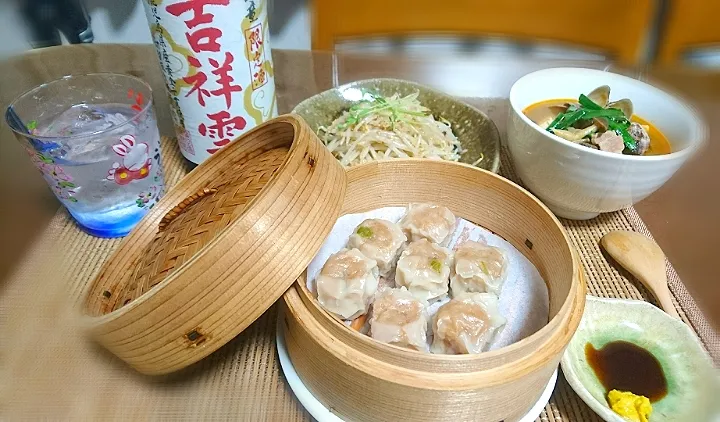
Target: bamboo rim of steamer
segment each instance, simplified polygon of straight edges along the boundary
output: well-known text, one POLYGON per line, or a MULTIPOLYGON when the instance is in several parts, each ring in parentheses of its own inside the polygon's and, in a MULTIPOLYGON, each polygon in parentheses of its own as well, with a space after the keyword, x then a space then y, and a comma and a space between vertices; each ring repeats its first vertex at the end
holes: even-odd
POLYGON ((185 367, 209 355, 244 330, 280 297, 302 272, 320 247, 339 212, 345 192, 346 178, 344 170, 299 116, 285 115, 259 125, 197 167, 168 192, 120 245, 102 268, 83 298, 83 325, 100 344, 142 373, 154 375, 169 373, 185 367), (217 177, 227 177, 238 165, 250 162, 275 149, 287 150, 285 158, 259 192, 244 205, 241 214, 216 233, 208 243, 161 281, 127 304, 113 311, 107 305, 105 291, 113 294, 132 280, 131 270, 149 243, 153 240, 166 216, 190 197, 218 183, 217 177), (276 221, 266 221, 268 213, 281 215, 276 221), (277 246, 278 235, 288 243, 277 246))
MULTIPOLYGON (((392 174, 408 174, 417 181, 417 173, 431 174, 441 187, 449 183, 466 183, 470 180, 483 178, 490 188, 499 188, 534 211, 538 218, 548 225, 542 228, 561 245, 571 262, 571 281, 567 295, 558 309, 553 309, 552 291, 547 272, 543 273, 536 256, 531 260, 541 273, 548 287, 550 298, 550 319, 546 325, 531 335, 506 347, 476 355, 442 355, 419 352, 379 342, 344 325, 340 320, 323 309, 307 287, 306 271, 283 297, 287 307, 308 331, 315 332, 315 340, 324 345, 325 349, 350 366, 390 382, 417 387, 421 381, 423 388, 454 390, 492 386, 520 378, 529 373, 537 370, 553 356, 559 357, 579 325, 584 308, 586 289, 582 265, 564 229, 548 208, 523 188, 490 172, 460 163, 424 160, 421 167, 417 166, 419 159, 397 159, 390 161, 369 163, 349 169, 346 198, 341 215, 367 211, 388 206, 403 206, 409 202, 382 193, 373 197, 374 201, 361 201, 353 198, 368 198, 368 194, 373 192, 374 183, 382 186, 382 176, 392 174)), ((458 209, 451 207, 457 216, 473 221, 477 219, 458 209)), ((506 238, 513 245, 527 255, 527 249, 506 238)), ((416 202, 434 202, 429 198, 411 198, 416 202)), ((478 224, 506 237, 481 222, 478 224)), ((435 201, 447 206, 447 202, 435 201)))

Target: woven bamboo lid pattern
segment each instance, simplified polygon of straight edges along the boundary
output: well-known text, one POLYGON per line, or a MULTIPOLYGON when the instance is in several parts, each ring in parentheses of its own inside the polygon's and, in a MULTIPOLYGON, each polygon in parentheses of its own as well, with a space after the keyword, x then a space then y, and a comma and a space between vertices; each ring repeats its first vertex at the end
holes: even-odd
POLYGON ((271 121, 249 132, 199 166, 165 196, 121 244, 116 252, 105 264, 88 293, 85 304, 92 332, 100 343, 141 372, 152 374, 168 373, 182 368, 210 354, 242 331, 276 301, 303 271, 329 233, 341 210, 346 184, 345 171, 300 118, 290 115, 271 121))
POLYGON ((219 232, 223 230, 245 210, 247 204, 261 191, 284 160, 289 150, 285 148, 277 148, 260 155, 256 158, 241 165, 229 180, 221 180, 219 184, 204 189, 188 198, 166 214, 160 223, 158 232, 151 244, 146 247, 130 281, 126 285, 126 294, 115 295, 119 300, 113 305, 113 310, 128 303, 155 286, 206 246, 219 232))

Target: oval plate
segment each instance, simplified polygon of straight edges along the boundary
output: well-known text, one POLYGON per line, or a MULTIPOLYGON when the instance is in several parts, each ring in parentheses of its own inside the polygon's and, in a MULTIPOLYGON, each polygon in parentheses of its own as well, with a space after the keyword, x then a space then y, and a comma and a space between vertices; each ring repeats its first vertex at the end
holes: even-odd
POLYGON ((485 113, 453 97, 420 84, 404 80, 379 78, 357 81, 328 90, 304 100, 291 111, 301 116, 317 134, 318 126, 328 126, 346 110, 362 98, 362 90, 388 97, 397 93, 404 96, 417 92, 420 103, 429 109, 436 118, 443 118, 449 121, 453 131, 466 151, 462 155, 460 161, 471 165, 482 156, 483 160, 476 166, 497 173, 500 163, 500 137, 496 125, 485 113))
POLYGON ((653 410, 650 416, 651 422, 686 421, 704 421, 715 420, 712 415, 717 415, 719 386, 717 373, 700 342, 687 325, 649 303, 635 300, 605 299, 588 295, 583 318, 561 361, 562 370, 568 382, 576 392, 600 417, 609 422, 626 422, 623 418, 610 409, 605 398, 605 390, 587 362, 585 355, 585 346, 589 341, 596 348, 602 348, 607 342, 619 340, 631 342, 651 352, 660 362, 668 382, 668 393, 666 397, 652 404, 653 410))

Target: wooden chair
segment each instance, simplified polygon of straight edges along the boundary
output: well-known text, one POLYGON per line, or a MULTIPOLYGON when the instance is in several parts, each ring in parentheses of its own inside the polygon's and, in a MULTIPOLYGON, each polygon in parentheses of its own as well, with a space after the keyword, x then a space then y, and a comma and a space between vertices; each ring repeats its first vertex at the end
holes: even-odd
POLYGON ((663 65, 673 64, 682 61, 684 54, 693 49, 711 46, 720 47, 720 27, 717 23, 717 18, 720 13, 720 3, 716 0, 674 0, 669 2, 665 20, 660 36, 656 61, 663 65))
POLYGON ((443 34, 483 36, 499 36, 521 41, 546 41, 601 50, 622 63, 631 64, 641 61, 649 28, 655 17, 657 0, 610 0, 583 2, 568 0, 556 0, 550 3, 534 0, 487 1, 479 0, 359 0, 312 0, 311 15, 313 28, 312 47, 318 50, 333 50, 338 41, 350 38, 366 38, 374 36, 396 36, 414 34, 443 34))

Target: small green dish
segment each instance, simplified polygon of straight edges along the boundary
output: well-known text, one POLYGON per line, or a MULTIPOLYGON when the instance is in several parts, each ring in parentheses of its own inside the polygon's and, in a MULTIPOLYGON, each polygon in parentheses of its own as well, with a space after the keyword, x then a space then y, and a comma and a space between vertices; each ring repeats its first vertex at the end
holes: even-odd
POLYGON ((318 126, 328 126, 346 110, 359 101, 364 90, 384 96, 391 96, 397 93, 403 96, 418 92, 418 100, 431 111, 436 118, 442 117, 450 122, 454 133, 466 151, 461 156, 460 162, 471 164, 483 157, 477 167, 497 173, 500 163, 500 137, 497 127, 489 117, 479 110, 453 97, 419 84, 404 80, 381 78, 357 81, 328 90, 304 100, 291 111, 301 116, 317 134, 318 126))
POLYGON ((588 296, 582 320, 561 361, 561 365, 565 378, 576 392, 600 417, 609 422, 626 422, 623 418, 610 409, 605 397, 605 390, 586 360, 585 347, 588 342, 596 348, 601 348, 609 342, 620 340, 633 343, 649 351, 659 360, 668 383, 668 395, 652 404, 653 410, 649 418, 650 422, 666 422, 715 421, 720 415, 720 384, 717 372, 700 342, 688 326, 649 303, 633 300, 606 299, 588 296))

